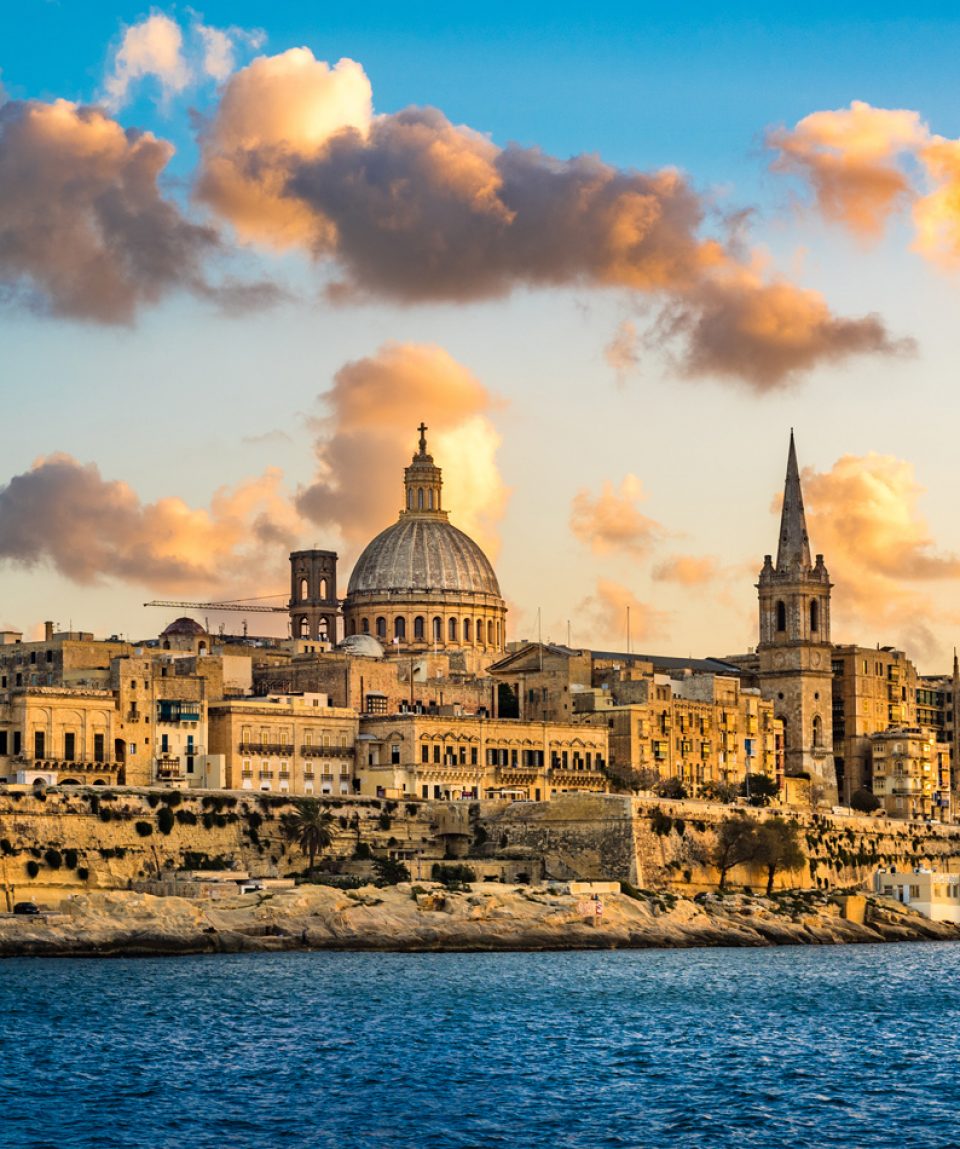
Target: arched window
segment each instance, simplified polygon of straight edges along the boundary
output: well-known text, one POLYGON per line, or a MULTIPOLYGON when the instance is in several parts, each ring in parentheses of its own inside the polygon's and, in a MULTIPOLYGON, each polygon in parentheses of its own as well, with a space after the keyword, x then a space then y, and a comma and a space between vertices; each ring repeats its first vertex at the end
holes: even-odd
POLYGON ((810 628, 811 632, 818 632, 819 617, 818 602, 815 600, 811 600, 810 605, 810 628))
POLYGON ((407 503, 408 509, 414 509, 414 495, 413 488, 409 488, 407 494, 407 503))
POLYGON ((300 601, 304 601, 308 599, 309 595, 309 588, 308 579, 302 576, 299 581, 299 595, 300 601))
POLYGON ((432 488, 428 492, 428 503, 429 509, 434 510, 434 492, 432 488))
POLYGON ((465 643, 469 643, 471 640, 471 620, 467 618, 463 620, 463 639, 465 643))
POLYGON ((501 624, 499 620, 496 623, 496 645, 498 649, 501 645, 501 624))
POLYGON ((321 578, 319 584, 319 598, 324 601, 327 597, 327 590, 328 586, 326 578, 321 578))
POLYGON ((813 743, 814 747, 821 747, 823 743, 822 718, 818 715, 813 718, 813 743))
POLYGON ((361 633, 366 634, 370 633, 369 623, 369 619, 365 618, 361 618, 361 633))
POLYGON ((494 645, 494 624, 492 620, 488 620, 487 625, 487 643, 490 647, 494 645))
POLYGON ((484 624, 482 619, 476 619, 476 634, 478 643, 483 644, 484 642, 484 624))
POLYGON ((423 640, 425 636, 425 620, 423 616, 416 616, 414 620, 414 640, 423 640))
POLYGON ((386 639, 386 619, 382 616, 378 616, 376 620, 376 637, 379 639, 386 639))
POLYGON ((309 625, 308 620, 305 616, 301 616, 299 623, 299 636, 302 638, 309 638, 309 625))
POLYGON ((786 610, 785 603, 781 600, 776 603, 776 630, 783 633, 786 629, 786 610))
POLYGON ((356 621, 354 618, 350 618, 348 625, 348 632, 351 636, 356 634, 356 621))
POLYGON ((442 619, 439 617, 434 617, 432 621, 432 627, 433 641, 437 643, 442 641, 442 619))
POLYGON ((418 492, 417 496, 418 502, 418 509, 424 509, 424 492, 422 488, 418 488, 418 492))
POLYGON ((399 616, 394 619, 394 637, 402 640, 406 638, 406 628, 405 617, 399 616))
POLYGON ((450 642, 457 642, 458 630, 457 619, 451 617, 448 621, 448 637, 450 642))
POLYGON ((327 618, 321 618, 318 624, 318 639, 322 641, 327 641, 329 636, 328 623, 327 618))

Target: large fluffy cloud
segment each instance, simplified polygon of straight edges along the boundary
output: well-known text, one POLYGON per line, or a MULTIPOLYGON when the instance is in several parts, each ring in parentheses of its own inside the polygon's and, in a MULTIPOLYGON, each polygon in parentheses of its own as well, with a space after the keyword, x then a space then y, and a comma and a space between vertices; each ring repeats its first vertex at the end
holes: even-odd
POLYGON ((298 244, 330 262, 341 278, 329 288, 333 296, 375 295, 406 302, 500 297, 521 286, 613 287, 651 295, 676 305, 658 334, 684 340, 681 358, 688 373, 734 374, 760 389, 790 384, 799 371, 864 352, 888 353, 895 348, 879 319, 837 320, 819 295, 762 279, 742 266, 736 247, 704 236, 705 204, 680 173, 670 169, 649 173, 618 169, 591 155, 559 160, 531 147, 503 146, 431 108, 410 108, 394 114, 371 116, 370 87, 360 66, 346 59, 331 69, 303 48, 259 60, 228 79, 221 105, 204 130, 197 196, 236 227, 242 237, 280 248, 298 244), (727 322, 736 325, 735 339, 727 335, 727 322))
POLYGON ((667 614, 639 600, 629 588, 612 580, 601 578, 597 581, 595 593, 582 601, 577 608, 578 625, 582 629, 585 623, 589 624, 590 632, 598 639, 604 640, 614 649, 626 651, 629 642, 630 652, 636 652, 638 643, 663 636, 667 614))
POLYGON ((283 569, 286 550, 297 541, 298 520, 283 492, 279 472, 272 470, 235 488, 217 491, 208 509, 193 509, 177 497, 144 504, 128 484, 103 478, 95 464, 82 465, 66 454, 45 457, 0 489, 0 560, 28 567, 47 562, 71 580, 85 585, 115 579, 170 591, 201 588, 210 593, 229 585, 250 585, 265 574, 274 584, 283 569))
POLYGON ((350 362, 337 372, 332 388, 322 398, 327 414, 317 423, 317 482, 300 492, 297 502, 300 513, 317 524, 336 528, 352 553, 395 519, 403 504, 402 473, 417 448, 416 424, 422 419, 428 424, 428 449, 443 470, 443 503, 454 523, 478 541, 493 556, 498 548, 497 526, 508 496, 494 458, 500 441, 489 416, 496 402, 477 378, 439 346, 390 343, 373 356, 350 362))
POLYGON ((580 490, 571 503, 570 526, 575 536, 598 554, 622 551, 638 557, 645 555, 665 532, 659 523, 641 513, 638 504, 645 498, 641 481, 635 475, 627 474, 617 491, 609 480, 604 482, 601 493, 595 497, 587 490, 580 490))
POLYGON ((100 110, 59 100, 54 103, 11 102, 0 107, 0 279, 37 291, 54 313, 114 323, 130 322, 139 304, 155 301, 173 287, 203 287, 202 261, 218 245, 214 230, 188 222, 173 203, 160 194, 157 180, 172 154, 172 147, 151 134, 126 130, 100 110))
POLYGON ((939 552, 919 505, 923 488, 918 484, 911 464, 895 457, 871 453, 864 456, 843 456, 826 473, 804 470, 803 486, 810 533, 818 551, 823 551, 836 586, 834 612, 838 625, 849 629, 855 641, 895 641, 917 656, 943 655, 947 644, 941 631, 947 619, 932 592, 935 583, 960 579, 960 556, 939 552))

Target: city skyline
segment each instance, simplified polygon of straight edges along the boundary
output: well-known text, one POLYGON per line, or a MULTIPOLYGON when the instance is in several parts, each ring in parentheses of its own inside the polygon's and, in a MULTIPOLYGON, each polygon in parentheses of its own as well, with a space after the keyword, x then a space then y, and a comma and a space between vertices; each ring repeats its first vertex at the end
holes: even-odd
POLYGON ((317 28, 294 6, 264 24, 253 4, 198 9, 120 5, 94 15, 33 3, 13 19, 0 64, 6 102, 0 105, 0 336, 15 419, 6 422, 0 492, 1 623, 35 635, 44 620, 145 637, 166 620, 140 606, 151 598, 217 599, 285 592, 287 550, 318 545, 341 553, 342 594, 353 558, 401 509, 402 471, 426 422, 452 520, 488 550, 508 602, 508 639, 550 637, 592 647, 625 645, 629 606, 633 648, 718 656, 756 645, 755 577, 775 543, 789 428, 795 428, 813 549, 824 554, 834 582, 834 640, 901 645, 924 671, 944 670, 956 640, 960 531, 953 512, 951 325, 960 239, 960 131, 942 93, 959 22, 874 8, 870 19, 837 23, 823 10, 765 25, 738 6, 719 31, 704 13, 668 17, 612 11, 590 21, 561 6, 534 14, 328 18, 317 28), (763 99, 734 67, 753 67, 763 99))

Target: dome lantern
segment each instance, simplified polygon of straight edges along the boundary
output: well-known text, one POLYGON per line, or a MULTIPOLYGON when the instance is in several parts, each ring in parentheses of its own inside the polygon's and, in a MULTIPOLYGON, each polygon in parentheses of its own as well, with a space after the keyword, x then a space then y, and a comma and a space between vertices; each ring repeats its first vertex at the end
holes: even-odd
POLYGON ((428 514, 446 518, 447 514, 442 508, 441 498, 442 492, 441 469, 434 464, 433 457, 427 452, 426 435, 427 426, 422 421, 420 425, 419 451, 413 456, 411 465, 404 469, 404 485, 405 493, 403 514, 428 514))

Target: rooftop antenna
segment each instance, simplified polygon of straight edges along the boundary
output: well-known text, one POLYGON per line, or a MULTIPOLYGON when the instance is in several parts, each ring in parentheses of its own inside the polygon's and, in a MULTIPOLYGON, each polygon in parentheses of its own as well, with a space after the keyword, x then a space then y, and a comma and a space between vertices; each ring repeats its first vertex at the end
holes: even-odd
POLYGON ((541 609, 539 606, 537 611, 538 633, 539 671, 543 672, 543 656, 542 633, 542 614, 541 609))
POLYGON ((569 618, 567 621, 567 647, 571 649, 571 626, 569 618))
POLYGON ((626 611, 627 648, 627 654, 631 654, 631 631, 630 610, 630 606, 627 604, 626 611))

